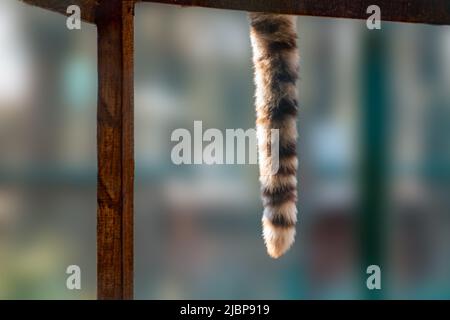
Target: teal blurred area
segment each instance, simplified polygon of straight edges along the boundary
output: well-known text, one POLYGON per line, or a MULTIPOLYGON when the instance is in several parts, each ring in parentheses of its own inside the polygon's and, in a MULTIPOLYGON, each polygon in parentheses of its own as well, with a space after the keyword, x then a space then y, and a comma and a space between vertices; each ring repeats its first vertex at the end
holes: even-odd
MULTIPOLYGON (((383 23, 381 31, 368 31, 364 21, 306 17, 299 17, 298 26, 301 63, 299 133, 299 224, 296 244, 286 256, 276 261, 266 256, 260 225, 262 206, 259 197, 258 168, 254 165, 174 165, 171 160, 171 132, 179 127, 193 131, 194 120, 202 120, 204 129, 253 128, 255 119, 250 43, 246 13, 234 11, 186 8, 153 4, 137 4, 135 15, 135 141, 136 169, 135 206, 135 298, 144 299, 364 299, 366 257, 380 257, 383 299, 450 299, 450 81, 450 27, 383 23), (379 156, 384 151, 383 167, 376 158, 367 172, 380 172, 383 184, 376 184, 359 170, 365 155, 379 156), (373 211, 382 216, 382 221, 370 219, 373 211), (382 194, 371 194, 366 190, 383 190, 382 194), (366 205, 376 199, 376 210, 366 205), (381 222, 372 230, 369 221, 381 222), (372 241, 381 243, 379 248, 371 246, 372 241), (376 135, 381 125, 384 136, 376 135)), ((0 207, 0 299, 94 299, 96 295, 96 135, 97 58, 95 26, 83 23, 81 31, 68 31, 64 17, 11 0, 0 1, 0 207), (67 290, 65 269, 74 263, 82 269, 82 290, 67 290)))

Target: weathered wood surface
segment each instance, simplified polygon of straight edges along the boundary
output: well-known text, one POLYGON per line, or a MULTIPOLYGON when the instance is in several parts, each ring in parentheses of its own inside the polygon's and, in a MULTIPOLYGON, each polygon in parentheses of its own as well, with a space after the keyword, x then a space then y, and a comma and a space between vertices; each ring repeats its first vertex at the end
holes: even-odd
POLYGON ((370 5, 376 5, 380 6, 382 15, 382 20, 387 21, 439 24, 450 24, 450 1, 446 0, 336 0, 140 0, 143 2, 154 2, 171 4, 175 5, 209 7, 213 8, 280 13, 298 15, 332 17, 339 18, 366 19, 369 15, 366 11, 370 5))
POLYGON ((133 181, 134 177, 133 104, 133 35, 134 5, 133 1, 109 0, 107 5, 101 4, 97 12, 96 21, 98 28, 98 109, 97 130, 98 182, 97 191, 98 195, 97 252, 97 294, 99 299, 133 299, 133 181))
MULTIPOLYGON (((450 24, 450 1, 446 0, 361 0, 357 1, 353 0, 130 0, 137 2, 145 2, 162 3, 185 6, 192 6, 249 11, 260 11, 300 15, 358 19, 366 19, 369 15, 365 12, 369 6, 375 4, 380 6, 382 14, 382 20, 403 22, 437 24, 450 24)), ((68 4, 78 4, 82 10, 82 17, 85 21, 94 22, 97 3, 106 2, 110 3, 112 0, 22 0, 24 2, 65 14, 68 4)))

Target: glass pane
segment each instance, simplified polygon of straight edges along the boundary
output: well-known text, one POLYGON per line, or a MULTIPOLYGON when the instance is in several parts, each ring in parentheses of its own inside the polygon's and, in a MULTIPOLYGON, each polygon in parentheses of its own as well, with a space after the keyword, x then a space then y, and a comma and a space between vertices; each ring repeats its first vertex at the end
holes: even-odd
POLYGON ((96 118, 96 28, 83 23, 82 30, 67 30, 66 17, 14 1, 0 1, 0 44, 1 48, 0 69, 0 273, 0 299, 80 299, 95 298, 96 276, 96 118), (81 290, 70 290, 66 287, 67 269, 71 264, 81 267, 81 290))
POLYGON ((284 258, 274 261, 267 257, 260 233, 261 204, 259 198, 258 170, 256 165, 175 165, 170 156, 176 142, 171 142, 171 134, 178 128, 188 129, 194 141, 194 121, 202 121, 203 130, 214 128, 221 130, 254 128, 253 86, 248 20, 243 12, 193 8, 183 9, 163 5, 141 4, 136 9, 136 219, 136 298, 183 298, 200 299, 367 298, 365 266, 361 258, 371 246, 360 238, 364 213, 361 209, 362 192, 360 164, 364 148, 369 145, 363 136, 367 130, 363 115, 371 92, 377 94, 376 88, 365 87, 366 82, 388 88, 383 94, 388 120, 384 126, 388 133, 385 148, 387 159, 384 177, 385 200, 379 205, 385 223, 378 236, 382 241, 382 298, 450 297, 448 242, 450 204, 446 196, 450 189, 449 162, 450 97, 448 91, 450 77, 449 28, 383 22, 381 31, 368 31, 365 21, 304 17, 299 18, 298 26, 301 61, 299 136, 298 146, 300 160, 299 187, 299 224, 296 244, 284 258), (371 53, 369 46, 374 32, 379 32, 379 49, 371 53), (381 63, 382 71, 370 67, 375 63, 381 63))
MULTIPOLYGON (((303 174, 301 181, 314 181, 311 187, 300 181, 300 220, 297 242, 289 254, 276 262, 267 256, 261 234, 262 207, 259 194, 258 165, 175 165, 171 159, 171 152, 176 143, 171 141, 171 133, 178 128, 184 128, 194 135, 194 121, 202 121, 203 131, 215 127, 225 134, 226 129, 249 129, 255 127, 254 96, 248 21, 245 13, 205 9, 180 10, 176 8, 147 4, 138 6, 136 12, 136 142, 137 168, 136 205, 136 298, 276 299, 308 297, 308 269, 312 266, 304 262, 312 250, 339 250, 342 260, 336 262, 345 266, 351 265, 355 257, 352 224, 355 204, 352 167, 355 145, 353 130, 356 104, 352 86, 356 83, 355 70, 351 55, 357 52, 357 38, 348 40, 346 48, 338 52, 332 37, 320 39, 332 30, 336 22, 310 18, 302 19, 299 26, 303 59, 309 62, 302 67, 300 127, 299 148, 303 174), (329 224, 337 224, 338 229, 333 246, 327 249, 324 241, 318 242, 305 232, 310 226, 319 232, 329 224), (336 207, 315 195, 323 190, 328 201, 338 198, 336 207), (348 82, 338 82, 340 72, 347 73, 348 82), (336 208, 337 219, 324 220, 335 212, 324 205, 336 208), (315 212, 323 218, 323 225, 315 224, 315 212), (320 94, 319 88, 313 89, 316 83, 331 94, 320 94), (334 66, 332 53, 337 53, 338 66, 334 66), (312 157, 322 157, 319 163, 312 157), (341 192, 335 195, 335 186, 341 192), (328 178, 330 185, 323 183, 328 178), (316 139, 323 145, 316 145, 316 139)), ((338 31, 356 33, 355 29, 361 26, 361 22, 340 22, 338 31)), ((350 291, 351 284, 344 284, 343 295, 350 291)))

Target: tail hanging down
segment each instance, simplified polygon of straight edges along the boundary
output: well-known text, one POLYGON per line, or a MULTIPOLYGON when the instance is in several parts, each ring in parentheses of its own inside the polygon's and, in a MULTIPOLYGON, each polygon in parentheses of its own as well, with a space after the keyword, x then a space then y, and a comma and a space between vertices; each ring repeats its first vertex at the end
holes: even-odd
POLYGON ((262 220, 263 228, 263 234, 268 253, 272 258, 277 258, 284 254, 294 242, 297 217, 297 180, 296 176, 298 163, 296 152, 296 141, 297 137, 296 118, 298 106, 297 98, 296 81, 298 77, 299 57, 296 42, 296 18, 292 16, 260 13, 250 13, 251 35, 255 73, 256 95, 256 124, 258 140, 260 175, 261 188, 264 211, 262 220), (278 129, 279 141, 279 160, 278 171, 272 172, 271 143, 271 129, 278 129))

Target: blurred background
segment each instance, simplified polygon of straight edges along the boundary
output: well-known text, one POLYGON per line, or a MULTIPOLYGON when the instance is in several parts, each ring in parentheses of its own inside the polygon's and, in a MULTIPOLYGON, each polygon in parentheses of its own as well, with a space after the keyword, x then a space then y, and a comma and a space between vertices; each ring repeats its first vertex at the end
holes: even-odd
MULTIPOLYGON (((366 288, 366 268, 371 263, 382 267, 382 299, 450 299, 450 78, 450 28, 412 24, 382 23, 382 31, 368 31, 364 21, 300 17, 298 26, 301 63, 299 133, 299 218, 297 242, 286 256, 276 261, 266 255, 260 228, 261 209, 257 165, 174 165, 170 160, 172 130, 179 128, 193 129, 194 120, 203 120, 203 128, 253 128, 254 120, 251 52, 246 14, 234 11, 186 8, 140 3, 136 9, 135 44, 135 130, 136 134, 135 239, 135 297, 139 299, 363 299, 372 297, 366 288)), ((96 27, 83 23, 82 30, 69 31, 63 16, 21 4, 15 0, 0 1, 0 299, 94 299, 96 295, 96 27), (74 263, 82 267, 82 290, 66 290, 66 267, 74 263)))

